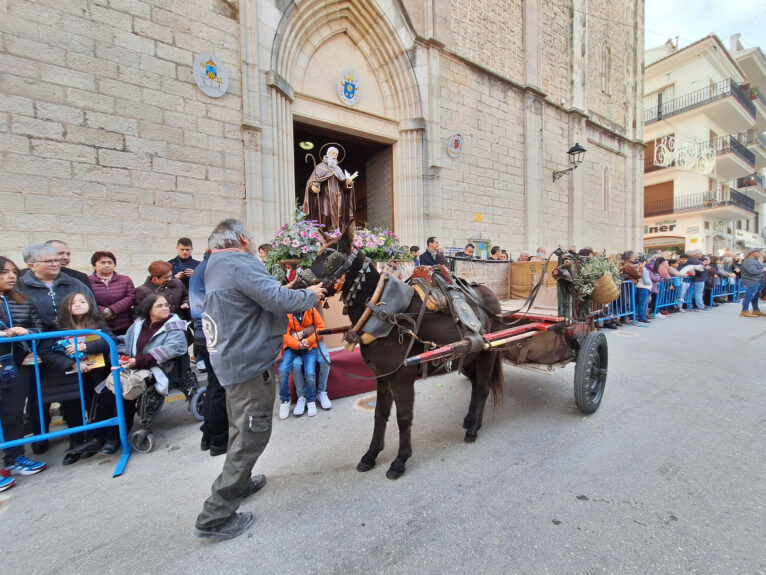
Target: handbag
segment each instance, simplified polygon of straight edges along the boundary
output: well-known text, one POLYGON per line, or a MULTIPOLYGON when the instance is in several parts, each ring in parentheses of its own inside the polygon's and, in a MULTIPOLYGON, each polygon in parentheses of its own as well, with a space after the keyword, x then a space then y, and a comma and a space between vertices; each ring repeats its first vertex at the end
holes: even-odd
MULTIPOLYGON (((146 379, 152 375, 151 371, 146 369, 133 370, 133 369, 126 368, 121 370, 119 375, 124 399, 129 400, 134 400, 141 396, 146 390, 146 379)), ((113 377, 111 374, 105 381, 106 387, 114 393, 114 388, 113 377)))
POLYGON ((18 375, 18 371, 14 362, 13 353, 10 353, 5 355, 0 355, 0 383, 7 383, 15 379, 18 375))

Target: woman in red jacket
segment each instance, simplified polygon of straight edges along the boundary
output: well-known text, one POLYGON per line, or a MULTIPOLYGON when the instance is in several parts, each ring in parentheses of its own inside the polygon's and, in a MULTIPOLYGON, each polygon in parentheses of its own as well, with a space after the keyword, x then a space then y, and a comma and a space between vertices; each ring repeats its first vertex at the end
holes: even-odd
POLYGON ((127 276, 115 273, 116 258, 112 252, 106 251, 96 251, 90 259, 95 272, 88 277, 99 311, 106 321, 109 328, 116 335, 124 335, 132 323, 132 315, 131 311, 135 301, 135 289, 132 280, 127 276))
POLYGON ((304 378, 305 384, 303 389, 296 389, 298 399, 293 413, 297 416, 303 415, 307 407, 309 417, 316 416, 316 375, 318 331, 324 329, 324 323, 317 309, 313 308, 301 313, 288 314, 288 328, 283 337, 283 356, 279 371, 280 393, 280 419, 286 419, 289 415, 290 401, 289 376, 293 368, 305 369, 304 378))

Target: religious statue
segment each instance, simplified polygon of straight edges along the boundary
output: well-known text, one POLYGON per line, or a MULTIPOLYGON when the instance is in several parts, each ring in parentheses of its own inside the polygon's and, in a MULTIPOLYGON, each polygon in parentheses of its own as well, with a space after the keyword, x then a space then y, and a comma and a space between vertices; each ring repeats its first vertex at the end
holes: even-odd
MULTIPOLYGON (((342 229, 354 217, 355 207, 355 201, 353 183, 359 172, 350 174, 340 168, 338 157, 339 149, 331 145, 322 160, 314 169, 306 184, 303 208, 308 219, 315 220, 324 225, 326 230, 342 229)), ((313 161, 313 155, 309 155, 313 161)))

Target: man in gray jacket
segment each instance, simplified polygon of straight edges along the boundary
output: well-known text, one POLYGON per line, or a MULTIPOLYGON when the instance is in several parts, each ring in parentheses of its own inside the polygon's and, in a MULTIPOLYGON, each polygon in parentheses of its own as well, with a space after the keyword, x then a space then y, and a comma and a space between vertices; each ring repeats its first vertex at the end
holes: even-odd
POLYGON ((256 245, 243 223, 237 220, 223 220, 211 233, 208 242, 212 251, 205 273, 206 293, 202 319, 210 360, 221 384, 226 390, 226 403, 229 416, 229 443, 222 472, 213 483, 211 493, 196 521, 195 535, 199 537, 233 538, 245 532, 255 520, 251 512, 236 512, 243 499, 255 493, 265 485, 267 479, 262 475, 251 476, 252 469, 268 443, 271 433, 276 380, 274 369, 275 360, 282 347, 282 337, 287 328, 287 314, 308 310, 324 297, 325 290, 318 284, 303 290, 290 290, 282 287, 267 271, 255 254, 256 245))

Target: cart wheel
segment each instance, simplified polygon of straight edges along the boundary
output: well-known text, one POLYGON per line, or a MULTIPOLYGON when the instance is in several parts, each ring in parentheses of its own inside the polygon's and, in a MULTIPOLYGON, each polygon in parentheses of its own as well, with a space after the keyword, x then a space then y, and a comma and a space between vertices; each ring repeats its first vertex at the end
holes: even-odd
POLYGON ((574 393, 576 404, 583 413, 589 414, 593 413, 599 408, 603 395, 606 382, 608 363, 608 351, 606 337, 600 332, 592 332, 587 334, 579 349, 576 362, 574 381, 574 393))
POLYGON ((191 409, 194 416, 198 421, 204 421, 204 416, 206 401, 206 387, 198 388, 192 397, 191 402, 191 409))
POLYGON ((143 453, 148 453, 153 449, 154 443, 153 434, 146 429, 140 429, 133 433, 132 433, 130 438, 131 444, 136 451, 143 453))

